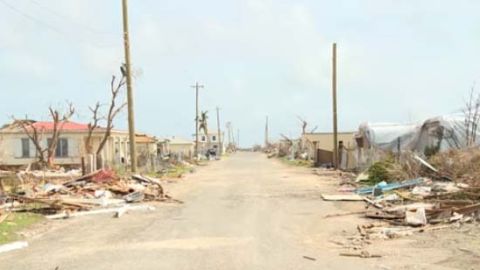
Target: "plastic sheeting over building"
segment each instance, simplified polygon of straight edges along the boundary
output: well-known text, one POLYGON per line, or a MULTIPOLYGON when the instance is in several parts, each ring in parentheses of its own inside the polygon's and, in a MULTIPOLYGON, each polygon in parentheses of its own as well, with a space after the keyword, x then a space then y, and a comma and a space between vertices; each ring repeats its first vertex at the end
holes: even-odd
MULTIPOLYGON (((451 149, 458 149, 468 147, 468 146, 479 145, 479 141, 472 142, 471 135, 467 135, 467 131, 465 123, 465 116, 461 114, 441 116, 428 119, 423 123, 416 137, 414 146, 412 145, 413 150, 420 152, 424 152, 426 148, 431 147, 437 148, 440 151, 451 149)), ((473 137, 476 137, 480 139, 480 130, 477 130, 473 137)))
MULTIPOLYGON (((394 152, 408 150, 417 152, 422 154, 429 149, 432 149, 440 151, 463 148, 469 145, 468 141, 471 140, 472 136, 467 136, 467 131, 465 125, 465 116, 460 114, 441 116, 428 119, 421 123, 413 124, 397 124, 379 123, 381 124, 365 123, 359 126, 359 130, 356 134, 357 144, 359 148, 369 149, 374 148, 382 150, 394 152)), ((474 145, 480 145, 480 129, 475 133, 478 139, 474 145)))
POLYGON ((383 123, 364 123, 360 125, 358 133, 355 135, 358 147, 361 148, 376 148, 388 151, 397 151, 399 144, 402 151, 404 149, 413 142, 418 132, 419 128, 419 124, 405 124, 383 123))

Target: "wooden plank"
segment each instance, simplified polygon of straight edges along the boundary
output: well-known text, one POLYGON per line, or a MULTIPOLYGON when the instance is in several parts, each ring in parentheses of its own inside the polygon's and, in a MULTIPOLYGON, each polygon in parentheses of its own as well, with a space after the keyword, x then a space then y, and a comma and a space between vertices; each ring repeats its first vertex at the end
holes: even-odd
POLYGON ((321 194, 323 200, 328 201, 363 201, 364 199, 363 197, 357 194, 331 194, 333 195, 327 194, 321 194))

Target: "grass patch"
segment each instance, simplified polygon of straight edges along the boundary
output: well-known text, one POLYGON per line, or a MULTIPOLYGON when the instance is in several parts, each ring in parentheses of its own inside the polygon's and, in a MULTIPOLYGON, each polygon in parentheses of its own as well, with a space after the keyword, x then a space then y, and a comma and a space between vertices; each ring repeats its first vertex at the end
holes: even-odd
POLYGON ((34 224, 44 220, 44 217, 40 215, 26 212, 24 213, 15 212, 10 214, 0 225, 0 244, 4 244, 10 242, 15 241, 20 239, 19 232, 28 228, 34 224))
POLYGON ((183 165, 176 165, 173 167, 168 169, 168 170, 165 175, 165 177, 170 178, 181 178, 184 174, 191 173, 192 173, 194 169, 191 167, 183 165))
POLYGON ((281 160, 288 165, 292 166, 307 167, 313 167, 313 161, 307 160, 297 159, 291 160, 287 157, 282 157, 281 160))
POLYGON ((147 173, 145 174, 152 177, 169 178, 168 179, 176 178, 180 178, 184 175, 188 173, 193 173, 196 169, 193 167, 181 164, 176 164, 174 165, 169 165, 168 168, 163 169, 157 172, 153 172, 147 173))

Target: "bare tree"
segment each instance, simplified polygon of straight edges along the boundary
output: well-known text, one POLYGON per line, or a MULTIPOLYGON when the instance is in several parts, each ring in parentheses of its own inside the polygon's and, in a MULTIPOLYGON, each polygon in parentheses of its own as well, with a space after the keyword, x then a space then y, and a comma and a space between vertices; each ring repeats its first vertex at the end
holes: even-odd
POLYGON ((85 145, 86 153, 89 154, 93 154, 93 151, 92 138, 94 130, 98 128, 101 118, 99 115, 100 104, 101 103, 97 102, 94 107, 89 107, 89 108, 92 113, 92 119, 90 123, 88 123, 88 132, 87 136, 85 140, 85 145))
POLYGON ((114 127, 113 123, 116 116, 124 109, 127 104, 126 101, 118 106, 117 101, 122 88, 126 84, 126 79, 125 74, 122 69, 122 75, 121 79, 117 81, 116 77, 112 76, 110 87, 111 97, 110 102, 106 116, 101 116, 100 113, 101 104, 98 101, 94 106, 89 108, 92 113, 92 117, 91 121, 88 125, 88 134, 85 143, 86 152, 89 154, 93 154, 94 152, 92 142, 92 138, 94 131, 98 129, 102 120, 106 121, 103 135, 98 147, 95 152, 98 157, 105 146, 107 142, 111 135, 111 132, 114 127))
POLYGON ((19 125, 30 140, 34 145, 36 149, 37 157, 39 164, 43 166, 46 165, 51 169, 54 165, 54 159, 59 138, 65 125, 74 114, 75 110, 72 103, 68 103, 68 108, 65 113, 60 113, 57 109, 53 109, 50 105, 49 109, 50 115, 52 119, 52 129, 47 132, 52 134, 46 146, 42 146, 41 142, 44 134, 48 131, 44 127, 38 127, 35 125, 36 121, 26 120, 17 120, 13 117, 15 123, 19 125))
POLYGON ((42 146, 41 143, 43 136, 44 131, 45 131, 43 126, 40 130, 33 124, 37 121, 28 120, 26 116, 26 120, 19 120, 15 119, 12 115, 12 119, 14 120, 14 125, 17 125, 22 128, 23 131, 34 145, 36 152, 37 159, 39 164, 42 166, 46 165, 45 152, 48 150, 42 146))
POLYGON ((475 93, 475 86, 472 86, 468 99, 465 103, 464 107, 462 110, 464 115, 465 121, 464 119, 465 130, 466 142, 466 146, 471 146, 475 145, 477 135, 478 127, 480 120, 480 93, 475 93))
POLYGON ((302 134, 303 136, 306 132, 306 129, 308 124, 306 120, 305 120, 299 116, 296 117, 301 121, 302 125, 302 134))

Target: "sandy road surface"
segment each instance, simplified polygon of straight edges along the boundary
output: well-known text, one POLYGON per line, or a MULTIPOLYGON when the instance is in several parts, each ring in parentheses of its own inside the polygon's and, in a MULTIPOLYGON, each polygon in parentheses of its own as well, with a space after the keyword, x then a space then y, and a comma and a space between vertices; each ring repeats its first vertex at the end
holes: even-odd
POLYGON ((186 202, 182 205, 170 204, 159 204, 156 211, 145 213, 131 213, 115 220, 109 216, 92 216, 56 222, 53 229, 44 235, 30 241, 30 247, 0 256, 0 269, 61 269, 276 269, 434 269, 431 264, 428 268, 416 267, 415 259, 409 262, 399 262, 400 257, 392 255, 395 261, 388 259, 361 259, 338 257, 339 250, 332 241, 346 231, 354 231, 359 217, 349 217, 325 220, 324 215, 352 209, 352 204, 337 204, 321 201, 320 192, 334 190, 335 179, 322 178, 312 174, 310 169, 289 167, 276 160, 270 160, 257 153, 239 153, 202 168, 182 181, 168 187, 171 195, 186 202))

